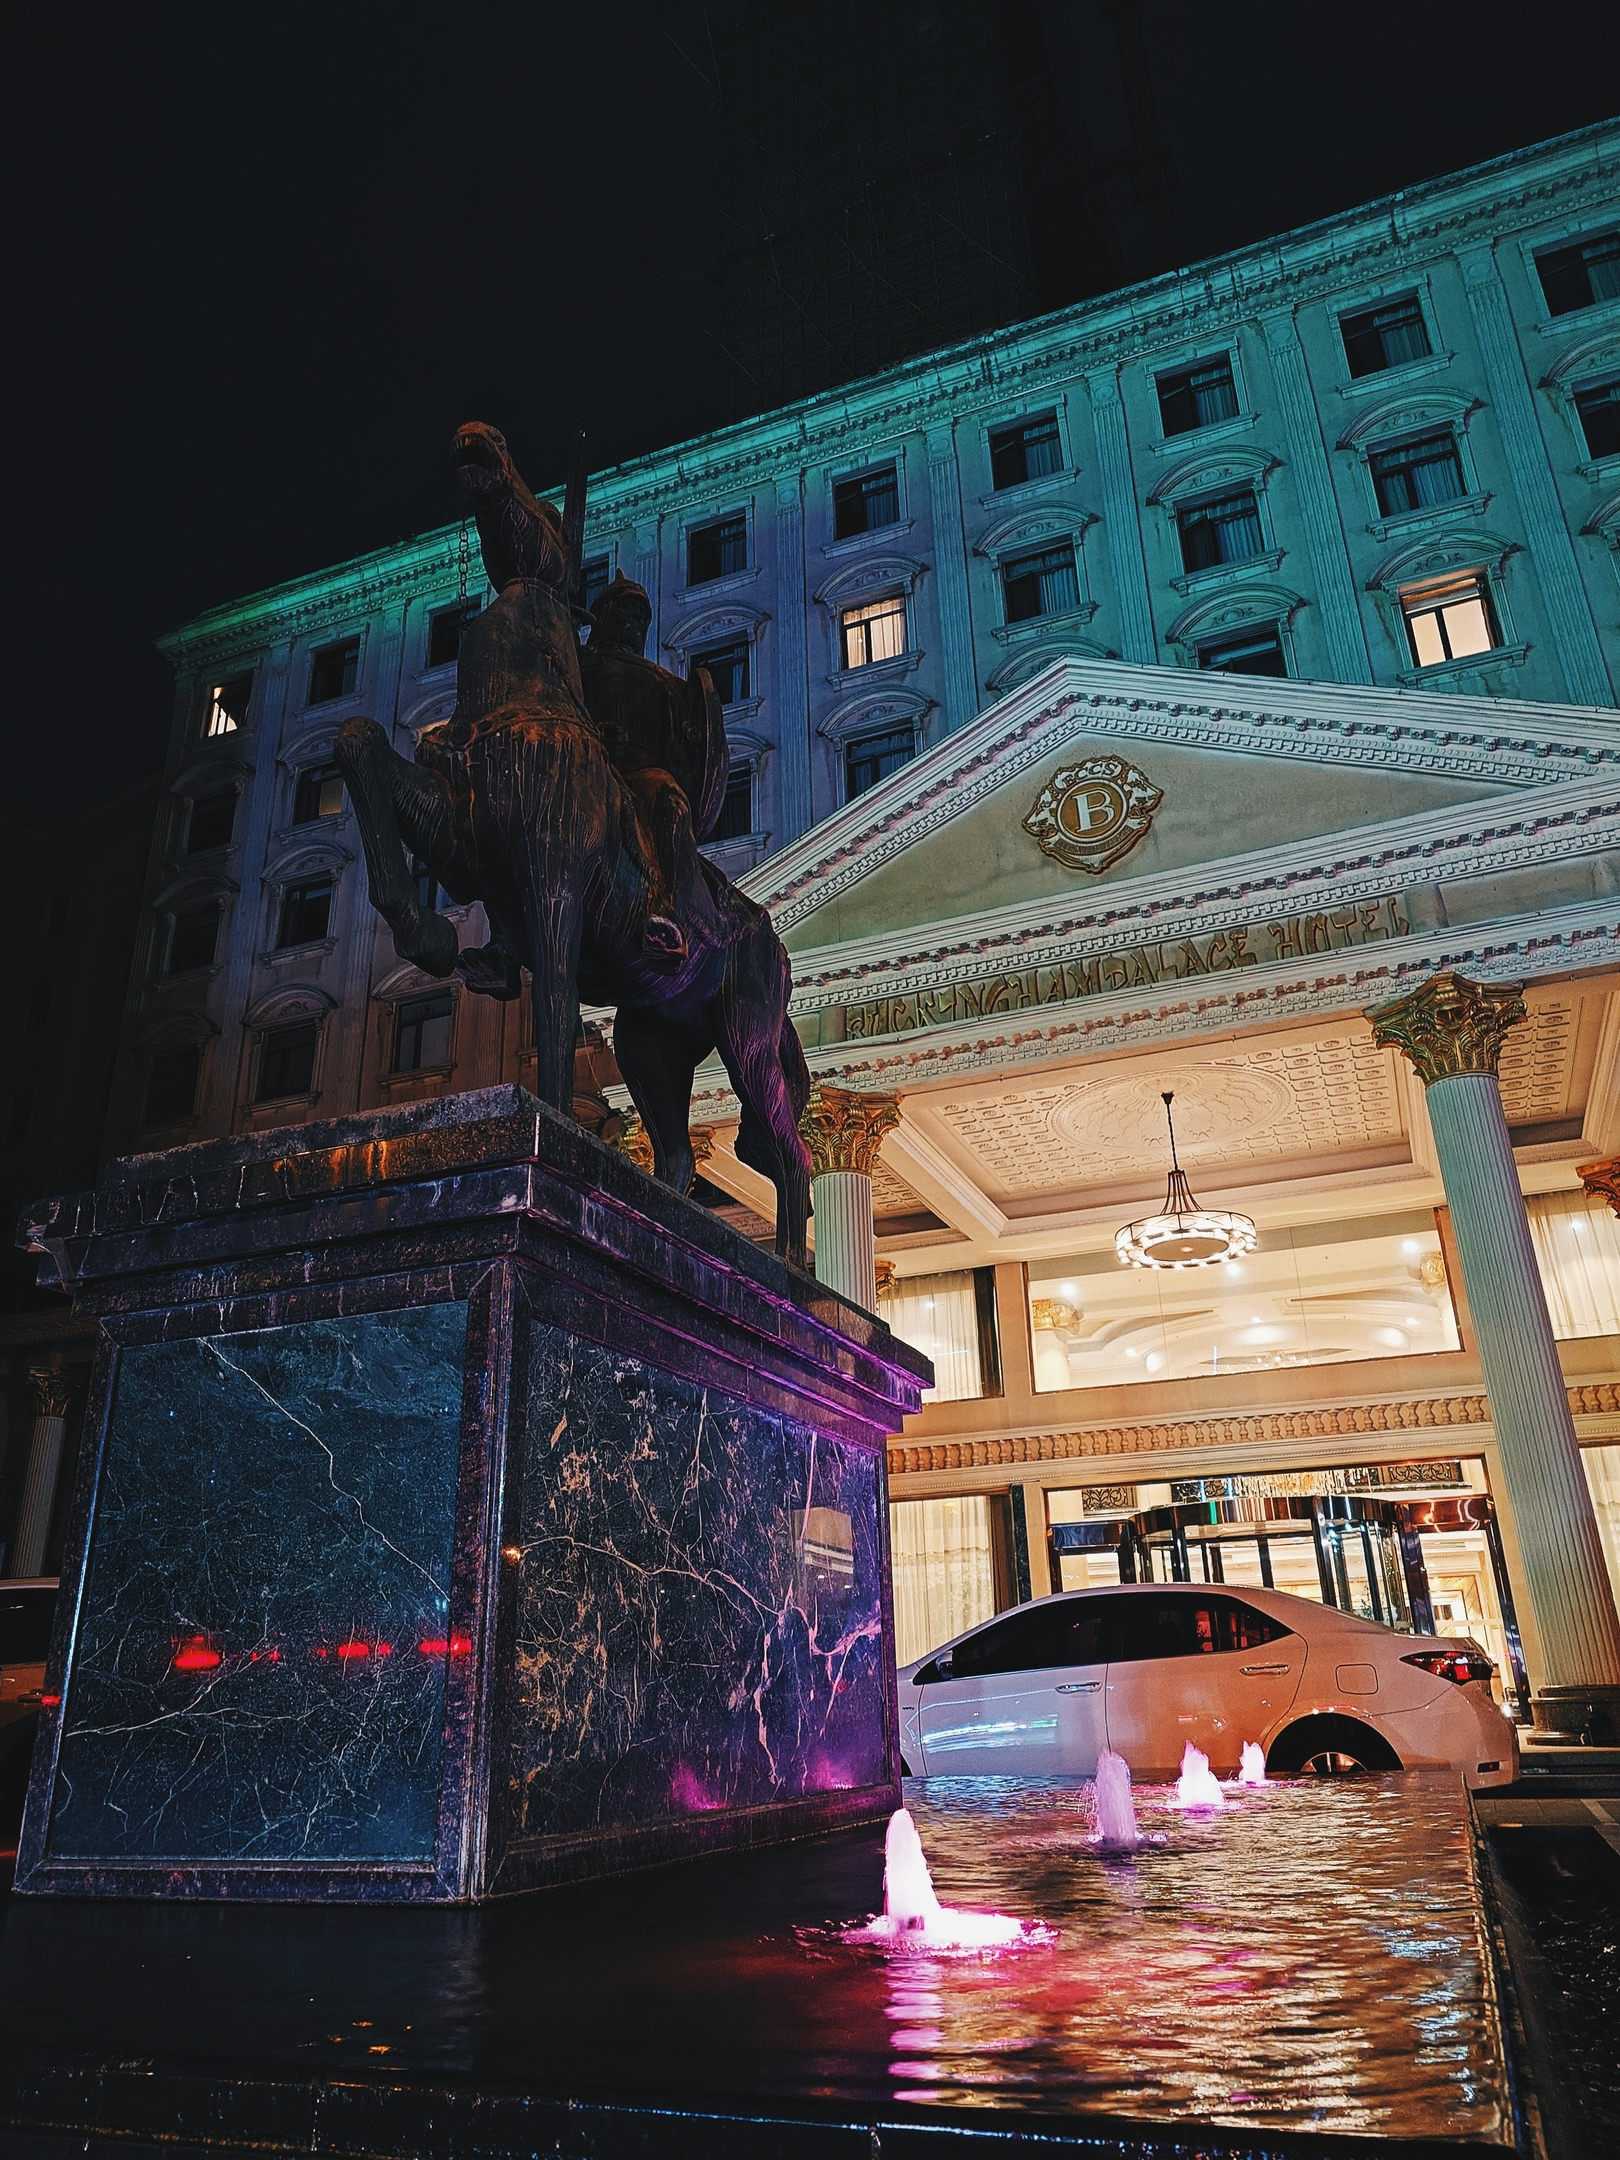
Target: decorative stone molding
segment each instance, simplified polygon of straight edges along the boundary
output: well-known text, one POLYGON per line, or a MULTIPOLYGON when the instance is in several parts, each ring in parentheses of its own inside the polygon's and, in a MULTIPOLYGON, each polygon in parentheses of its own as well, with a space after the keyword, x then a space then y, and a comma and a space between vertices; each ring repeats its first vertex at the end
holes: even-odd
POLYGON ((770 617, 766 611, 746 603, 732 603, 703 608, 685 616, 670 629, 663 641, 665 649, 685 665, 690 654, 697 648, 716 645, 724 640, 746 639, 750 644, 756 644, 770 617))
POLYGON ((1607 1200, 1616 1214, 1620 1214, 1620 1156, 1578 1166, 1576 1173, 1589 1195, 1607 1200))
POLYGON ((1139 767, 1111 753, 1060 767, 1045 784, 1022 824, 1044 853, 1068 868, 1099 875, 1144 839, 1164 794, 1139 767))
POLYGON ((1505 1034, 1528 1017, 1520 984, 1480 984, 1446 969, 1398 1000, 1365 1010, 1378 1045, 1401 1050, 1427 1087, 1441 1079, 1462 1074, 1495 1074, 1505 1034))
POLYGON ((810 1151, 813 1175, 850 1171, 870 1177, 884 1136, 900 1123, 899 1096, 855 1090, 815 1083, 799 1129, 810 1151))
POLYGON ((34 1403, 36 1417, 65 1419, 71 1404, 74 1390, 70 1375, 52 1368, 29 1368, 28 1381, 34 1403))
MULTIPOLYGON (((632 1111, 623 1116, 622 1126, 609 1143, 635 1163, 650 1176, 654 1174, 654 1151, 652 1141, 639 1116, 632 1111)), ((688 1135, 695 1161, 700 1166, 712 1157, 715 1145, 714 1130, 706 1126, 690 1127, 688 1135)))
MULTIPOLYGON (((893 685, 879 684, 845 700, 817 723, 817 733, 839 745, 857 735, 904 726, 920 731, 934 702, 924 694, 893 685)), ((871 670, 850 671, 866 678, 871 670)))

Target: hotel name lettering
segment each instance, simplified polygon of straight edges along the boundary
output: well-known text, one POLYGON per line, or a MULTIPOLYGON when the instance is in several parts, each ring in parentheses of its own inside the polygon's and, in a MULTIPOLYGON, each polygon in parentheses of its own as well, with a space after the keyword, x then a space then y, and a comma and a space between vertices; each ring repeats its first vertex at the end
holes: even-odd
POLYGON ((1096 996, 1184 981, 1269 962, 1307 959, 1407 935, 1410 928, 1393 897, 1378 902, 1282 918, 1202 936, 1138 946, 1106 954, 844 1007, 844 1039, 860 1039, 1002 1015, 1096 996))

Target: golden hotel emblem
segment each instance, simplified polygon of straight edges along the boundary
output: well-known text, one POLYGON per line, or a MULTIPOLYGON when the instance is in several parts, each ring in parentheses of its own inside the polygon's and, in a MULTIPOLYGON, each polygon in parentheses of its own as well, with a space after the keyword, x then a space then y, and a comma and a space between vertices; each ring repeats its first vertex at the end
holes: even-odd
POLYGON ((1099 874, 1127 853, 1147 832, 1163 794, 1140 769, 1117 755, 1102 755, 1056 770, 1022 823, 1044 852, 1069 868, 1099 874))

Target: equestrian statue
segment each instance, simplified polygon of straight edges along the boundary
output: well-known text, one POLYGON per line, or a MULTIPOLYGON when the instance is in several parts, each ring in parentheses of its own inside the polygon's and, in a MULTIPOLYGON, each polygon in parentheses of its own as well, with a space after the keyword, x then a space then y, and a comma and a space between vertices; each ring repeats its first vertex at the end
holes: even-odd
POLYGON ((652 609, 643 588, 619 576, 588 614, 569 600, 580 570, 584 474, 576 473, 563 514, 531 495, 496 428, 472 422, 454 437, 459 480, 496 598, 466 625, 459 653, 455 712, 419 737, 413 762, 399 755, 374 720, 348 720, 334 745, 362 834, 372 903, 391 928, 397 954, 436 978, 459 974, 471 991, 511 1000, 530 970, 538 1094, 564 1115, 571 1109, 580 1002, 617 1007, 613 1054, 653 1146, 656 1177, 684 1195, 696 1168, 687 1126, 697 1064, 717 1049, 742 1108, 736 1155, 776 1187, 776 1251, 804 1266, 810 1162, 798 1128, 811 1086, 800 1042, 787 1017, 791 964, 767 917, 699 851, 718 821, 728 773, 721 703, 701 666, 684 680, 642 657, 652 609), (483 902, 489 944, 461 952, 453 923, 419 903, 408 848, 455 903, 483 902), (582 650, 575 619, 592 626, 582 650))

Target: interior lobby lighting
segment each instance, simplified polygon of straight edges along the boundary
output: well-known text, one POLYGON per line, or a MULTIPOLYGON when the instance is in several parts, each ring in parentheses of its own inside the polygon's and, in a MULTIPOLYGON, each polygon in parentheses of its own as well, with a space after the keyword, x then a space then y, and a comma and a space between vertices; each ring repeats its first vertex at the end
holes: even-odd
POLYGON ((1171 1166, 1163 1208, 1158 1214, 1125 1224, 1116 1234, 1116 1252, 1122 1262, 1139 1267, 1178 1269, 1207 1266, 1234 1260, 1254 1250, 1258 1232, 1252 1219, 1239 1212, 1202 1209, 1194 1198, 1177 1156, 1172 1113, 1173 1093, 1162 1094, 1170 1140, 1171 1166))

